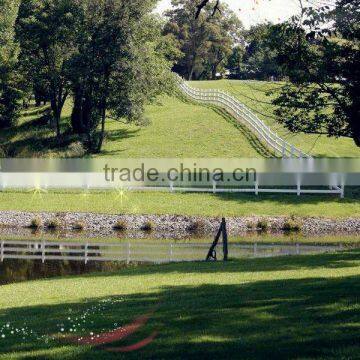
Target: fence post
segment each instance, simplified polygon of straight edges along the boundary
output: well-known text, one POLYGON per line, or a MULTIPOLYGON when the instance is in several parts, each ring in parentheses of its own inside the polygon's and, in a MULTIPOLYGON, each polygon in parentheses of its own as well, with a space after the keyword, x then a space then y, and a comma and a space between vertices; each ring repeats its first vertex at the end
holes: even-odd
POLYGON ((295 153, 295 149, 294 145, 291 145, 291 158, 294 158, 295 153))
POLYGON ((286 144, 285 140, 283 140, 282 155, 283 158, 287 157, 286 156, 286 144))
POLYGON ((173 260, 173 245, 171 242, 170 247, 170 254, 169 259, 171 263, 173 260))
POLYGON ((255 258, 257 255, 257 243, 254 243, 254 249, 253 250, 255 258))
POLYGON ((228 239, 227 228, 226 219, 224 218, 222 219, 223 233, 223 247, 224 261, 228 261, 228 239))
POLYGON ((255 181, 255 195, 257 195, 258 197, 259 193, 259 188, 258 181, 255 181))
POLYGON ((127 264, 130 264, 131 260, 131 244, 129 241, 127 249, 127 264))
POLYGON ((301 194, 301 184, 300 179, 298 179, 297 184, 297 196, 300 196, 301 194))
POLYGON ((0 261, 3 262, 4 260, 4 241, 1 241, 0 248, 0 261))
POLYGON ((296 245, 296 254, 299 255, 300 255, 300 246, 298 242, 296 245))
POLYGON ((215 180, 213 180, 213 193, 216 194, 216 192, 217 184, 215 180))
POLYGON ((85 266, 88 262, 88 243, 86 243, 85 246, 85 252, 84 256, 85 260, 85 266))
POLYGON ((341 189, 340 196, 342 200, 345 196, 345 186, 343 182, 341 185, 341 189))

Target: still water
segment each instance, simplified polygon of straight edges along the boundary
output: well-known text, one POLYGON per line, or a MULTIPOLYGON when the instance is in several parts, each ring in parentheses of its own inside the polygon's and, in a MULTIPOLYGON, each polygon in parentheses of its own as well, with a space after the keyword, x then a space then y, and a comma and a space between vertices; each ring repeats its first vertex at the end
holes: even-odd
MULTIPOLYGON (((43 237, 0 239, 0 285, 15 282, 64 276, 86 274, 96 272, 109 272, 132 266, 140 266, 148 264, 190 261, 204 261, 212 242, 212 238, 158 239, 148 235, 148 239, 118 238, 105 238, 88 240, 84 238, 72 239, 61 239, 57 236, 51 237, 43 237)), ((360 248, 360 237, 347 237, 338 235, 330 237, 304 237, 299 234, 290 236, 282 234, 254 234, 232 239, 229 244, 229 259, 258 258, 281 256, 295 256, 343 251, 348 248, 360 248)), ((222 243, 217 246, 217 259, 222 260, 222 243)))

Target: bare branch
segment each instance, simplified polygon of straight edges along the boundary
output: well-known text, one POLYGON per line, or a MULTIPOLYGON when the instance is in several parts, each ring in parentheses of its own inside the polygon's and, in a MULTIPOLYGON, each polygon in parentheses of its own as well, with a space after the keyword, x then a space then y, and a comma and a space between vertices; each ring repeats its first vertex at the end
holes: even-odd
MULTIPOLYGON (((210 1, 211 0, 202 0, 202 2, 197 6, 196 19, 198 18, 202 10, 210 1)), ((218 10, 219 13, 220 11, 221 13, 220 7, 219 9, 220 4, 220 0, 216 0, 216 2, 214 6, 212 16, 214 16, 218 10)))

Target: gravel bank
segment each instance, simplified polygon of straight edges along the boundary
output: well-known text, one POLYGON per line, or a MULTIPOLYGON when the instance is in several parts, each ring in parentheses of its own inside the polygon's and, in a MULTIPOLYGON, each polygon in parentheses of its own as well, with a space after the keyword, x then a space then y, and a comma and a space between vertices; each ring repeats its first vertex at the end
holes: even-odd
MULTIPOLYGON (((14 228, 21 229, 29 226, 34 218, 40 218, 43 225, 56 218, 60 222, 62 230, 72 230, 77 223, 83 223, 85 231, 103 234, 112 232, 115 225, 120 221, 126 224, 126 228, 131 231, 139 231, 146 223, 150 223, 155 232, 184 234, 189 233, 190 229, 199 228, 205 233, 212 234, 216 232, 221 221, 221 218, 212 218, 185 216, 169 215, 114 215, 87 213, 35 213, 15 211, 2 211, 0 214, 0 226, 4 228, 14 228)), ((297 222, 301 224, 302 232, 306 234, 360 233, 360 217, 343 219, 307 218, 296 219, 297 222)), ((231 235, 241 234, 248 229, 250 224, 256 227, 258 221, 265 219, 271 231, 281 231, 287 219, 286 217, 254 217, 245 217, 227 218, 228 230, 231 235)))

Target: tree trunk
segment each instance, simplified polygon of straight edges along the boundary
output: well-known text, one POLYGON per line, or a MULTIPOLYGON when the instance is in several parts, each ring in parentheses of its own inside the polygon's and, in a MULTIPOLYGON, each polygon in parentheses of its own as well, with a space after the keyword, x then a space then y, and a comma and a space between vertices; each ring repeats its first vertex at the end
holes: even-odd
POLYGON ((360 122, 359 118, 360 114, 360 108, 355 108, 351 117, 350 118, 350 124, 352 136, 355 143, 359 148, 360 146, 360 122))
POLYGON ((97 149, 98 154, 101 150, 103 143, 105 131, 105 126, 106 114, 106 110, 105 106, 102 110, 101 128, 101 131, 99 140, 97 148, 97 149))
POLYGON ((60 128, 60 124, 61 110, 55 98, 53 97, 52 96, 51 103, 51 107, 53 115, 53 118, 55 122, 56 137, 59 142, 59 140, 61 135, 60 128))

